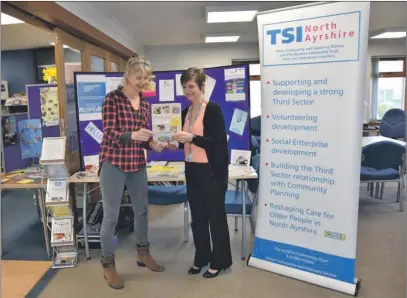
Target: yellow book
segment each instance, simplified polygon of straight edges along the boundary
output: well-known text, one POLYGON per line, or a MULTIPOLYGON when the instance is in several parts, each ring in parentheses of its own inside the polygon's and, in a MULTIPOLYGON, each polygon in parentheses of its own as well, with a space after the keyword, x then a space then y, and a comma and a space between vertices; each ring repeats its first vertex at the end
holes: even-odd
POLYGON ((152 173, 175 173, 179 172, 179 169, 177 167, 165 166, 152 166, 148 168, 148 171, 152 173))
POLYGON ((7 178, 13 178, 20 175, 22 173, 20 172, 21 173, 16 173, 7 175, 7 178))
POLYGON ((19 184, 28 184, 34 182, 34 180, 30 179, 24 179, 17 182, 19 184))

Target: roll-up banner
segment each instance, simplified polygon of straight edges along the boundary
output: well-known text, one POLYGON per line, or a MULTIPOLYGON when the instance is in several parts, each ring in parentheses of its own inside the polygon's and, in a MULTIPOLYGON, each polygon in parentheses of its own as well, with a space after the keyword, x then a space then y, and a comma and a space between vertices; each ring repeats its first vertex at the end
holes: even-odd
POLYGON ((360 129, 363 125, 367 50, 370 2, 337 2, 306 5, 261 13, 257 15, 262 86, 261 157, 259 198, 254 248, 247 264, 252 266, 356 296, 361 283, 355 276, 362 133, 360 129))

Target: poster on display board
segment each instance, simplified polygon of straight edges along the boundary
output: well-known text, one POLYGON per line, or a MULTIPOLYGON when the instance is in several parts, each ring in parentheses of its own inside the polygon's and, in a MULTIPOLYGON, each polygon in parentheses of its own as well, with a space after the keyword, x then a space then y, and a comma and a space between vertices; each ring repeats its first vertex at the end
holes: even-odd
POLYGON ((29 158, 39 158, 41 154, 43 141, 41 121, 40 119, 29 119, 25 120, 18 121, 18 131, 20 143, 21 151, 21 157, 23 160, 29 158))
POLYGON ((363 121, 366 69, 366 60, 370 6, 369 2, 340 2, 306 5, 262 13, 257 16, 261 65, 262 103, 261 127, 262 131, 259 197, 254 247, 248 265, 356 296, 361 284, 355 274, 362 133, 354 127, 362 127, 363 121), (345 120, 338 125, 338 111, 346 111, 345 120), (341 134, 341 142, 336 138, 341 134))
MULTIPOLYGON (((205 92, 207 99, 216 102, 222 110, 225 121, 230 154, 232 149, 239 150, 251 150, 250 133, 250 115, 249 76, 248 65, 218 67, 205 69, 207 81, 205 92), (232 91, 228 91, 226 81, 236 79, 238 88, 232 86, 232 91), (228 68, 232 73, 237 73, 234 78, 228 75, 228 68), (232 95, 232 100, 227 99, 227 94, 232 95)), ((75 72, 75 79, 79 129, 81 164, 83 170, 87 161, 90 167, 94 167, 100 148, 101 135, 103 131, 101 111, 106 92, 102 97, 103 92, 116 89, 118 85, 122 83, 123 73, 75 72)), ((154 75, 154 80, 143 93, 151 107, 150 130, 162 134, 157 136, 161 140, 165 139, 176 130, 182 129, 181 116, 182 110, 189 106, 190 102, 184 95, 179 80, 183 71, 156 71, 154 75)), ((149 151, 147 157, 149 161, 181 161, 185 158, 183 149, 173 151, 168 149, 160 153, 149 151)))
POLYGON ((102 106, 104 99, 106 95, 106 80, 104 75, 89 75, 87 76, 80 76, 77 82, 77 100, 79 121, 102 120, 102 106))
POLYGON ((3 146, 3 168, 6 173, 12 171, 19 169, 25 168, 31 165, 33 161, 32 159, 22 159, 21 148, 21 140, 18 133, 19 122, 22 120, 26 120, 28 117, 27 113, 22 114, 4 115, 1 116, 2 124, 4 120, 2 119, 6 118, 13 117, 14 119, 10 121, 11 126, 14 131, 14 123, 15 121, 16 141, 15 145, 3 146))
POLYGON ((58 99, 57 87, 41 87, 40 90, 41 112, 42 116, 42 126, 60 126, 59 104, 58 99))
POLYGON ((2 131, 3 137, 2 135, 3 143, 3 147, 13 146, 17 144, 18 144, 17 132, 17 128, 16 117, 11 115, 7 115, 9 116, 3 116, 2 119, 2 131))
MULTIPOLYGON (((26 92, 28 96, 28 119, 41 119, 42 133, 43 137, 55 137, 60 136, 60 122, 59 105, 57 91, 57 84, 35 84, 26 86, 26 92)), ((69 121, 68 126, 70 127, 75 125, 76 121, 73 123, 69 121)), ((72 85, 70 86, 66 85, 67 92, 72 89, 72 85)), ((69 115, 73 109, 68 108, 69 115)), ((68 98, 68 107, 69 105, 69 96, 68 98)))

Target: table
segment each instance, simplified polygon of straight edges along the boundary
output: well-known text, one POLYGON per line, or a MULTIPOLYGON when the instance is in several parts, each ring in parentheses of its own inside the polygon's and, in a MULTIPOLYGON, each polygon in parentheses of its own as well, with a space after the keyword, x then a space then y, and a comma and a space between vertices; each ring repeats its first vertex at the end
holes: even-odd
POLYGON ((380 129, 364 129, 363 128, 362 133, 376 133, 378 136, 380 132, 380 129))
MULTIPOLYGON (((229 174, 229 180, 236 180, 242 182, 242 234, 242 259, 244 259, 246 253, 244 244, 246 240, 246 191, 246 180, 259 178, 256 172, 252 167, 248 168, 240 167, 237 171, 236 168, 229 174)), ((90 258, 89 246, 86 220, 87 210, 87 201, 88 183, 99 183, 99 179, 96 175, 80 177, 81 172, 79 172, 69 177, 69 183, 82 183, 84 188, 83 189, 84 196, 83 201, 83 208, 82 212, 83 220, 83 227, 86 259, 89 260, 90 258)), ((174 176, 157 176, 148 174, 148 182, 176 182, 185 184, 185 175, 181 170, 181 174, 174 176)), ((187 242, 189 238, 188 222, 184 222, 184 238, 187 242)), ((182 166, 184 162, 178 162, 176 163, 169 163, 168 166, 182 166)), ((184 212, 188 212, 188 210, 184 208, 184 212)))
MULTIPOLYGON (((15 178, 10 178, 10 180, 6 182, 1 184, 1 189, 4 190, 26 189, 26 190, 30 189, 34 190, 35 199, 40 213, 40 218, 42 222, 46 248, 48 257, 51 257, 51 252, 50 241, 48 231, 48 226, 46 209, 45 204, 45 190, 47 181, 45 179, 41 181, 35 180, 33 182, 24 184, 16 183, 24 178, 16 176, 15 178)), ((3 244, 2 221, 0 214, 0 229, 1 233, 0 238, 0 255, 4 254, 3 253, 3 244)), ((4 174, 4 173, 0 175, 2 180, 13 173, 4 174)), ((33 173, 21 173, 21 176, 28 175, 33 173)), ((29 179, 29 177, 26 178, 29 179)), ((1 205, 1 199, 0 202, 1 205)))

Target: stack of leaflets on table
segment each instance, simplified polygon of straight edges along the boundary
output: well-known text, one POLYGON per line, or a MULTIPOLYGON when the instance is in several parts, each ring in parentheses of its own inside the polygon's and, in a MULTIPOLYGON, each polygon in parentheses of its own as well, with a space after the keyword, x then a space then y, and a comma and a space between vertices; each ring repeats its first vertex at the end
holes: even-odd
POLYGON ((51 246, 61 246, 74 245, 73 217, 71 216, 68 217, 52 218, 51 246))
POLYGON ((166 166, 152 166, 148 168, 148 174, 152 176, 177 176, 180 174, 180 170, 176 167, 166 166))
POLYGON ((65 205, 69 204, 69 196, 68 179, 66 178, 50 178, 47 182, 46 204, 47 205, 65 205))
POLYGON ((166 161, 151 161, 147 163, 147 166, 166 166, 168 162, 166 161))

